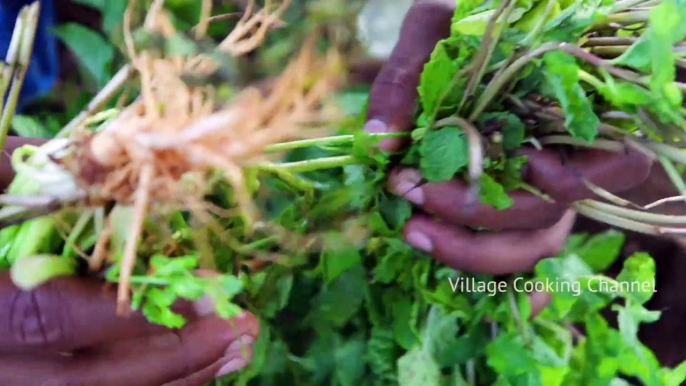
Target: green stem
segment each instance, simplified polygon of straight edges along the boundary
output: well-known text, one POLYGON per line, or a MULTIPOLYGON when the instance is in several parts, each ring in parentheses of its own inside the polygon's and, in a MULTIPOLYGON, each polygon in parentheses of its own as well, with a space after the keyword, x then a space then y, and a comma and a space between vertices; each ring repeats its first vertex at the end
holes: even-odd
POLYGON ((612 14, 601 20, 595 23, 592 27, 594 29, 598 29, 605 28, 613 24, 625 25, 629 25, 647 22, 649 18, 649 11, 633 11, 631 12, 624 12, 612 14))
POLYGON ((591 85, 597 90, 599 90, 606 86, 605 85, 601 80, 589 73, 583 70, 579 70, 578 73, 580 79, 586 82, 591 85))
POLYGON ((558 4, 558 1, 554 0, 549 0, 544 11, 542 15, 539 16, 537 23, 531 31, 523 40, 520 45, 524 46, 528 46, 532 45, 540 33, 548 22, 548 17, 554 8, 554 5, 558 4))
POLYGON ((282 180, 290 185, 295 188, 310 194, 314 191, 314 186, 311 182, 292 174, 289 170, 285 169, 281 165, 269 164, 262 164, 257 166, 257 170, 265 172, 274 174, 282 180))
POLYGON ((496 96, 498 92, 509 80, 513 78, 515 74, 525 67, 532 60, 546 53, 560 48, 560 43, 547 43, 534 50, 524 55, 516 60, 498 77, 491 80, 482 94, 479 98, 472 113, 469 117, 470 122, 471 121, 475 120, 485 109, 492 99, 496 96))
POLYGON ((591 143, 589 143, 584 140, 562 135, 553 135, 544 137, 538 139, 541 144, 553 144, 566 145, 579 146, 616 152, 626 151, 626 146, 620 142, 603 139, 597 139, 591 143))
POLYGON ((74 129, 84 123, 85 120, 94 113, 102 109, 105 104, 125 85, 128 80, 134 73, 133 65, 127 64, 118 71, 114 76, 96 96, 92 100, 85 109, 69 122, 56 136, 56 138, 64 138, 69 136, 74 129))
POLYGON ((673 161, 680 162, 678 163, 686 164, 686 152, 683 150, 667 144, 651 142, 647 142, 643 144, 643 145, 652 151, 661 156, 663 156, 673 161))
POLYGON ((591 47, 614 46, 629 46, 633 44, 638 40, 637 38, 615 37, 598 37, 596 38, 590 38, 582 45, 585 47, 591 47))
POLYGON ((337 156, 333 157, 328 157, 310 160, 278 164, 274 164, 274 168, 288 171, 292 173, 302 173, 315 171, 319 170, 336 168, 356 164, 358 163, 356 157, 352 156, 337 156))
MULTIPOLYGON (((11 59, 16 59, 18 67, 17 72, 13 71, 15 63, 10 64, 10 71, 3 74, 2 85, 2 95, 0 96, 4 101, 4 92, 6 89, 6 84, 12 80, 10 92, 7 98, 7 104, 3 106, 2 113, 0 120, 0 149, 4 148, 4 145, 15 110, 31 57, 36 30, 38 22, 40 3, 37 1, 32 4, 23 8, 20 12, 17 22, 21 30, 20 35, 17 39, 16 54, 12 53, 16 57, 11 59)), ((11 43, 15 43, 14 36, 11 43)))
MULTIPOLYGON (((335 136, 321 138, 301 140, 280 143, 268 146, 265 149, 266 152, 279 152, 292 150, 300 148, 316 146, 334 146, 354 142, 356 136, 352 135, 341 135, 335 136)), ((408 136, 410 133, 402 132, 400 133, 374 133, 368 134, 373 138, 391 138, 408 136)))
POLYGON ((580 214, 597 221, 628 230, 651 235, 678 234, 686 234, 686 229, 661 227, 636 221, 607 213, 588 206, 583 202, 577 202, 572 204, 573 209, 580 214))
POLYGON ((65 246, 63 250, 62 257, 67 258, 72 256, 75 250, 76 244, 78 239, 82 234, 86 227, 90 222, 94 214, 93 210, 88 209, 81 214, 78 219, 68 237, 65 242, 65 246))
POLYGON ((683 180, 682 177, 671 160, 664 156, 660 156, 659 159, 664 169, 667 173, 670 180, 684 198, 686 202, 686 185, 683 180))
POLYGON ((522 56, 516 60, 503 72, 501 76, 493 78, 479 98, 474 109, 469 117, 470 122, 476 120, 501 90, 505 84, 511 80, 522 69, 533 60, 549 52, 557 50, 561 50, 566 53, 574 56, 590 64, 603 69, 609 73, 619 78, 635 83, 641 83, 640 77, 635 73, 631 71, 613 66, 605 60, 586 51, 575 45, 567 43, 545 43, 536 49, 522 56))
POLYGON ((10 273, 12 281, 17 287, 25 291, 29 291, 56 277, 71 276, 75 274, 77 265, 75 259, 64 258, 60 256, 48 255, 36 255, 15 261, 11 269, 10 273))
POLYGON ((612 8, 612 12, 615 13, 623 12, 627 9, 646 3, 651 3, 651 1, 641 0, 626 0, 624 1, 616 2, 612 8))
POLYGON ((583 203, 590 208, 593 208, 606 213, 625 218, 642 222, 658 224, 682 225, 686 225, 686 216, 678 216, 649 213, 625 208, 597 201, 593 200, 584 200, 583 203))
POLYGON ((478 52, 474 59, 472 66, 472 73, 465 88, 463 95, 457 110, 459 116, 466 102, 476 89, 484 75, 487 66, 496 48, 504 27, 497 24, 498 19, 502 18, 507 21, 517 1, 510 0, 503 0, 490 18, 478 52))

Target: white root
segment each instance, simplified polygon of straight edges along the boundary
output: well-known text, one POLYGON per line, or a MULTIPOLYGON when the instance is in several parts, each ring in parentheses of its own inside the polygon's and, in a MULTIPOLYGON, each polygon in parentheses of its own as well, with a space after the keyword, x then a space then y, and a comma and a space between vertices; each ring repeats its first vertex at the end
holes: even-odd
POLYGON ((133 218, 131 226, 124 249, 120 267, 119 283, 117 301, 117 312, 120 314, 127 314, 130 310, 129 302, 130 296, 129 292, 131 272, 136 260, 136 253, 139 241, 141 236, 143 224, 147 215, 150 198, 151 185, 154 175, 154 169, 153 165, 148 163, 143 166, 139 177, 139 184, 135 197, 133 218))

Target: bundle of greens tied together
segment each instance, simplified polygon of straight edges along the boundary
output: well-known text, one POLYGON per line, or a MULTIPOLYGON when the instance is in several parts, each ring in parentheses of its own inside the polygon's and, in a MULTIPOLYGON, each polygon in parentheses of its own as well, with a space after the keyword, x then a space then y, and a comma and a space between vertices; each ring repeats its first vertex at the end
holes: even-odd
MULTIPOLYGON (((427 181, 436 182, 462 177, 471 184, 473 199, 501 210, 513 205, 507 192, 521 188, 546 197, 521 179, 526 157, 514 155, 522 147, 568 146, 616 151, 637 150, 661 162, 677 191, 686 193, 681 171, 686 163, 686 109, 682 106, 686 85, 677 81, 676 73, 686 68, 686 2, 682 0, 458 0, 450 37, 439 42, 421 76, 415 131, 407 134, 371 134, 363 132, 364 106, 359 106, 359 116, 341 118, 327 97, 352 94, 339 91, 337 55, 316 56, 313 40, 266 92, 217 86, 205 80, 225 69, 220 55, 202 51, 203 41, 176 34, 161 8, 151 10, 144 39, 148 48, 137 52, 134 35, 128 35, 131 66, 120 74, 125 81, 134 73, 141 96, 124 110, 77 118, 66 135, 39 148, 23 147, 12 156, 17 176, 2 200, 1 220, 8 225, 27 213, 39 216, 0 230, 0 259, 11 269, 16 283, 29 289, 54 276, 77 274, 79 261, 86 261, 90 272, 119 283, 121 312, 138 307, 151 321, 178 328, 185 321, 169 309, 175 299, 212 295, 220 315, 232 316, 241 306, 260 316, 263 325, 250 368, 228 380, 238 385, 629 385, 629 380, 646 385, 680 385, 686 378, 686 365, 664 368, 636 336, 640 325, 658 320, 661 313, 644 307, 654 294, 650 285, 626 292, 619 282, 655 283, 655 262, 644 252, 630 256, 616 279, 602 274, 618 257, 625 237, 615 229, 595 236, 574 235, 560 255, 539 262, 533 273, 510 278, 505 293, 455 291, 457 278, 494 283, 494 278, 449 270, 402 242, 402 227, 413 211, 408 202, 384 190, 388 167, 395 162, 418 167, 427 181), (550 306, 532 321, 527 296, 511 284, 518 278, 530 283, 557 282, 550 306), (400 154, 379 152, 374 145, 384 137, 411 135, 411 146, 400 154), (611 305, 619 320, 615 329, 599 312, 611 305), (220 276, 197 275, 198 268, 220 271, 220 276), (322 135, 324 127, 340 131, 334 136, 322 135)), ((619 198, 587 182, 599 198, 572 204, 578 213, 620 228, 655 235, 684 233, 685 217, 651 213, 649 209, 685 198, 671 196, 645 207, 619 198)), ((267 8, 245 16, 216 52, 237 56, 254 49, 282 13, 267 8)))

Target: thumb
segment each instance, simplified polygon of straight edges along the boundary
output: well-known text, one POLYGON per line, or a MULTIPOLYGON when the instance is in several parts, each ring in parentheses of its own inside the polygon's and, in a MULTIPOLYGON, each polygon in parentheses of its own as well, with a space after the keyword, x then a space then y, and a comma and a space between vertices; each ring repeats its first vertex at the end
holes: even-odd
MULTIPOLYGON (((418 1, 409 11, 403 22, 399 39, 389 59, 383 67, 372 86, 367 114, 368 121, 365 126, 364 130, 371 133, 386 133, 407 131, 411 129, 418 95, 417 89, 421 72, 437 42, 450 35, 450 21, 454 12, 455 1, 418 1)), ((380 142, 380 147, 385 150, 398 150, 403 144, 402 138, 387 138, 380 142)))

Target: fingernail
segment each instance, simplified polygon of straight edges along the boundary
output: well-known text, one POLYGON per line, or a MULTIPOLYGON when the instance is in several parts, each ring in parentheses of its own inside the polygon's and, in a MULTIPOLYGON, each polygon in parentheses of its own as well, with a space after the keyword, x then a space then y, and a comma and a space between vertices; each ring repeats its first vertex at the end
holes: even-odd
POLYGON ((206 295, 201 298, 193 303, 193 307, 195 312, 198 316, 203 317, 214 315, 216 312, 212 298, 206 295))
POLYGON ((254 337, 247 335, 242 335, 230 344, 227 348, 225 352, 226 355, 232 354, 236 352, 240 352, 241 349, 245 346, 254 343, 254 337))
POLYGON ((219 370, 216 375, 217 377, 221 377, 240 370, 247 366, 247 360, 241 358, 237 358, 231 360, 223 366, 219 370))
POLYGON ((415 204, 420 205, 424 204, 425 199, 423 191, 418 185, 421 180, 421 175, 418 171, 411 169, 406 169, 399 173, 395 187, 393 189, 396 194, 415 204))
POLYGON ((386 124, 382 121, 378 119, 371 119, 364 125, 364 129, 363 130, 369 133, 374 133, 378 134, 382 133, 386 133, 388 132, 388 128, 386 124))
POLYGON ((415 231, 410 231, 406 237, 406 241, 412 246, 422 251, 427 252, 431 252, 433 249, 433 244, 431 239, 425 234, 419 231, 413 230, 415 231))

